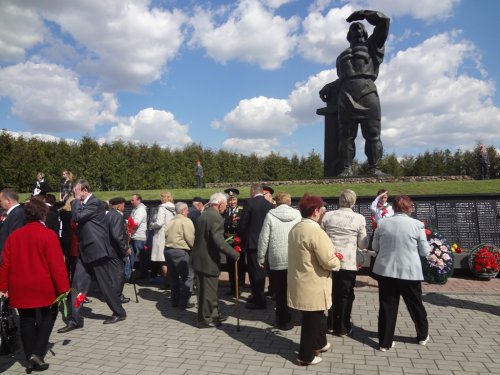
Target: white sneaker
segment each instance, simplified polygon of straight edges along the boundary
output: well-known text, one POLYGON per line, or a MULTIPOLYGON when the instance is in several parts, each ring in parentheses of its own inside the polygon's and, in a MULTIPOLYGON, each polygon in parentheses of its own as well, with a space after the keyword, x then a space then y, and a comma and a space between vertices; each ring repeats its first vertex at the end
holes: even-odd
POLYGON ((301 360, 297 358, 297 363, 299 366, 303 366, 314 365, 320 363, 322 360, 322 358, 318 356, 315 356, 311 362, 306 362, 301 360))
POLYGON ((389 350, 390 348, 394 348, 395 347, 395 343, 393 340, 391 347, 389 348, 379 347, 379 350, 383 352, 385 352, 389 350))
POLYGON ((331 347, 331 345, 328 341, 327 343, 323 348, 319 350, 321 352, 319 353, 327 352, 331 347))
POLYGON ((419 345, 425 346, 429 340, 430 338, 429 334, 426 339, 419 341, 418 340, 419 345))

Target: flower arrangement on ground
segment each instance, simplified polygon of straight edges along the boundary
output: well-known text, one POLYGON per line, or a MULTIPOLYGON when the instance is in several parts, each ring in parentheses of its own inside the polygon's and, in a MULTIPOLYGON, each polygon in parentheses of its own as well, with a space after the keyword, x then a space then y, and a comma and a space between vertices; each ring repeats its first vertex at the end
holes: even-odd
POLYGON ((443 235, 433 228, 426 225, 425 232, 431 248, 430 254, 426 258, 422 258, 422 265, 425 282, 426 281, 433 284, 445 284, 449 277, 453 276, 454 256, 451 247, 447 240, 443 235))
POLYGON ((500 255, 500 249, 494 245, 488 244, 479 244, 471 249, 469 260, 469 264, 471 271, 475 276, 479 277, 488 278, 492 278, 496 277, 499 271, 500 255))

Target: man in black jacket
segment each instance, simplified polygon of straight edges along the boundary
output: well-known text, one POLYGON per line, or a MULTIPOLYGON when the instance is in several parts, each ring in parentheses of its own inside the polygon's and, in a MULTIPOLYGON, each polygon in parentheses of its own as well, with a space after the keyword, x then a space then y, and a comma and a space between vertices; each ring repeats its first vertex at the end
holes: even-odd
POLYGON ((1 261, 1 254, 6 240, 9 235, 15 230, 21 227, 26 223, 26 219, 24 209, 18 202, 19 197, 16 191, 7 187, 0 192, 0 202, 1 206, 6 212, 6 217, 1 226, 0 231, 0 263, 1 261))
POLYGON ((120 197, 110 199, 109 204, 109 209, 106 215, 106 221, 108 228, 110 243, 114 251, 110 257, 110 266, 114 271, 112 275, 113 285, 118 292, 122 303, 126 303, 130 301, 130 298, 123 297, 123 291, 125 280, 124 274, 125 260, 131 251, 128 242, 128 236, 126 231, 125 222, 123 214, 125 209, 125 198, 120 197))
POLYGON ((75 300, 79 293, 87 294, 91 281, 91 275, 94 275, 105 300, 113 315, 102 323, 109 325, 126 319, 126 314, 120 300, 118 291, 114 288, 111 275, 114 271, 110 266, 110 261, 115 251, 110 245, 108 229, 105 220, 106 208, 103 202, 91 194, 89 183, 85 180, 78 180, 74 188, 75 200, 71 202, 72 210, 72 220, 78 224, 79 254, 71 287, 77 292, 72 292, 71 315, 66 326, 58 330, 59 334, 83 327, 83 318, 79 313, 80 307, 75 307, 75 300))
POLYGON ((254 183, 251 187, 251 198, 247 201, 242 213, 240 221, 240 231, 242 243, 247 255, 247 269, 249 276, 252 293, 252 299, 247 302, 246 307, 250 309, 266 309, 266 300, 264 292, 266 272, 265 269, 260 267, 257 258, 258 241, 260 233, 265 217, 269 210, 273 208, 273 204, 266 199, 263 194, 263 186, 254 183))

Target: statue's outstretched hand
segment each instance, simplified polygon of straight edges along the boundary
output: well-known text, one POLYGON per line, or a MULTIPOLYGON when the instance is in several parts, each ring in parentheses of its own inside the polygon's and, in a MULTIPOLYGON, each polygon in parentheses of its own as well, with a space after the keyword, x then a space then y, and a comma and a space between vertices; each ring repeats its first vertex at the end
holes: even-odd
POLYGON ((364 20, 366 17, 364 9, 359 11, 356 11, 351 14, 346 20, 346 21, 350 23, 350 22, 364 20))

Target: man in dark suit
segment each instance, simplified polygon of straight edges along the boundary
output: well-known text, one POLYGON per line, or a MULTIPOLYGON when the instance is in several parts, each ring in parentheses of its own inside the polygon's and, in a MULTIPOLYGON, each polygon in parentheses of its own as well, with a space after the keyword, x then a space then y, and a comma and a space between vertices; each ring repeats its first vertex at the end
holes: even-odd
MULTIPOLYGON (((273 204, 264 197, 262 185, 254 184, 251 187, 251 198, 247 201, 242 213, 240 221, 240 231, 242 243, 247 255, 247 271, 249 276, 252 293, 252 298, 247 302, 246 307, 250 309, 266 309, 266 300, 264 292, 266 272, 265 269, 260 267, 257 258, 258 241, 260 232, 266 215, 269 210, 273 208, 273 204)), ((268 186, 267 190, 271 190, 268 186)))
POLYGON ((130 298, 123 297, 123 291, 125 280, 124 269, 125 271, 125 260, 131 251, 128 242, 128 235, 126 231, 125 222, 123 214, 125 209, 125 198, 120 197, 110 199, 109 204, 109 209, 106 215, 106 221, 108 228, 110 243, 114 251, 110 257, 110 267, 114 270, 112 276, 114 286, 119 293, 119 296, 122 303, 126 303, 130 301, 130 298))
POLYGON ((221 214, 226 210, 227 204, 227 196, 223 193, 215 193, 210 198, 207 210, 206 208, 196 222, 195 233, 195 240, 191 256, 190 263, 196 274, 198 282, 198 328, 206 328, 220 326, 221 322, 226 319, 219 314, 217 293, 218 291, 218 284, 221 266, 221 252, 235 260, 239 260, 239 253, 234 250, 224 239, 224 220, 221 214))
POLYGON ((94 275, 108 307, 114 312, 111 318, 105 320, 103 324, 112 324, 126 319, 126 313, 121 303, 118 292, 113 286, 112 276, 113 270, 110 264, 114 251, 110 244, 108 230, 105 219, 106 209, 105 204, 92 195, 89 184, 86 180, 78 180, 74 188, 75 200, 71 202, 72 210, 72 220, 78 224, 79 253, 72 285, 72 294, 71 308, 72 312, 66 326, 58 330, 59 334, 83 327, 83 318, 79 313, 80 307, 73 306, 79 293, 87 294, 91 281, 91 276, 94 275))
POLYGON ((4 209, 6 213, 6 217, 0 228, 0 263, 1 261, 1 254, 6 240, 9 235, 15 230, 21 227, 26 223, 26 219, 24 209, 18 202, 19 197, 16 191, 7 187, 0 192, 0 206, 4 209))

